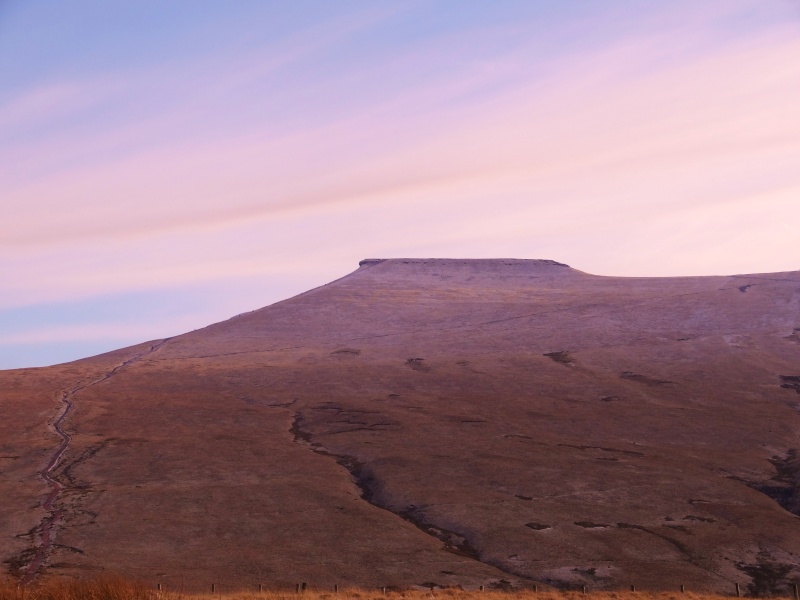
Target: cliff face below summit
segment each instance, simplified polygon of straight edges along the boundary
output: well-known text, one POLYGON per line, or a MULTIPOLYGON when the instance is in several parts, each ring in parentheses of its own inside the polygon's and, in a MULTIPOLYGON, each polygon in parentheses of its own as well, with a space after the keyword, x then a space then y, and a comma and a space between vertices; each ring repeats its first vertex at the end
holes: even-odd
POLYGON ((283 302, 183 335, 55 367, 0 372, 0 557, 10 574, 23 578, 112 572, 189 588, 216 581, 230 588, 266 583, 281 585, 505 585, 546 584, 566 586, 712 589, 729 592, 735 582, 754 593, 779 593, 800 576, 800 391, 800 272, 713 277, 625 278, 591 276, 550 260, 370 259, 346 277, 283 302))

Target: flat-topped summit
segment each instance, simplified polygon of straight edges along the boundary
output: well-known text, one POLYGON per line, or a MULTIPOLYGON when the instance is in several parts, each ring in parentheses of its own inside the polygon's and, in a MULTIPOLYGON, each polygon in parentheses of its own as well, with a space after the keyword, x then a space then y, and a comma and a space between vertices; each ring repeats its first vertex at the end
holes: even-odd
POLYGON ((369 258, 359 261, 359 267, 370 266, 382 263, 413 265, 425 265, 441 267, 446 266, 471 266, 475 267, 482 266, 550 266, 565 267, 569 268, 569 265, 552 260, 546 259, 461 259, 439 258, 395 258, 391 259, 373 258, 369 258))
POLYGON ((531 279, 556 281, 582 277, 586 274, 576 270, 563 263, 547 259, 520 259, 508 258, 486 259, 444 258, 368 258, 359 262, 359 268, 346 279, 349 285, 357 285, 356 281, 374 288, 389 285, 402 285, 406 287, 416 287, 420 290, 430 290, 432 286, 453 289, 464 286, 475 289, 482 288, 486 289, 496 287, 513 288, 525 280, 531 279))

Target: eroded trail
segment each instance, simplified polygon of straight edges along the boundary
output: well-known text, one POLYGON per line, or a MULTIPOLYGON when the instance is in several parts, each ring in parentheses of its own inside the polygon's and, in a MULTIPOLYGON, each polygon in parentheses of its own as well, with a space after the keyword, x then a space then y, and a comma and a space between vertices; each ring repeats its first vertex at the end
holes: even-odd
POLYGON ((51 424, 54 432, 61 438, 61 442, 44 468, 39 474, 43 481, 50 487, 50 491, 42 505, 47 514, 36 529, 39 542, 28 563, 24 568, 24 574, 21 579, 22 584, 31 582, 38 576, 54 545, 57 528, 63 520, 64 510, 58 506, 58 500, 66 486, 57 479, 54 473, 71 443, 73 437, 62 428, 63 424, 74 408, 73 398, 79 392, 109 379, 133 363, 155 352, 169 340, 168 338, 154 343, 145 351, 135 355, 106 372, 102 376, 61 392, 61 410, 51 424))

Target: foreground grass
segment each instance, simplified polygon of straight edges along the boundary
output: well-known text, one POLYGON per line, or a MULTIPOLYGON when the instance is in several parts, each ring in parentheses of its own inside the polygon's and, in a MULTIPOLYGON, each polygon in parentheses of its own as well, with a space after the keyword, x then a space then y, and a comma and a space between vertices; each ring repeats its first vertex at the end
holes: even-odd
POLYGON ((157 596, 149 589, 143 585, 119 578, 104 578, 91 581, 81 581, 64 579, 50 580, 39 584, 23 586, 12 580, 0 581, 0 600, 158 600, 157 596))
POLYGON ((12 580, 0 581, 0 600, 300 600, 423 600, 435 598, 442 600, 730 600, 730 596, 707 594, 668 592, 591 592, 585 595, 577 592, 542 591, 538 592, 528 591, 468 591, 457 589, 437 590, 433 592, 418 590, 388 591, 384 594, 381 590, 343 589, 335 593, 331 591, 307 590, 299 594, 292 590, 253 592, 230 592, 219 594, 180 593, 173 591, 158 591, 149 586, 119 578, 103 578, 90 581, 59 579, 22 587, 12 580))

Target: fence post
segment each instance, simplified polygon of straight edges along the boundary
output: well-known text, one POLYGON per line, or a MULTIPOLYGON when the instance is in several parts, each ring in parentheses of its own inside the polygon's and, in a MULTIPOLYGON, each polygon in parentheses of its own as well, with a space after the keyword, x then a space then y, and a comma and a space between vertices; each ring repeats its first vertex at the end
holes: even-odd
POLYGON ((536 593, 538 592, 538 585, 534 584, 533 588, 533 592, 536 593))
POLYGON ((582 585, 582 594, 586 595, 585 594, 587 593, 587 589, 586 585, 582 585))
POLYGON ((335 584, 334 587, 334 593, 338 593, 339 586, 337 585, 339 584, 335 584))
POLYGON ((484 592, 484 585, 480 585, 479 591, 482 592, 484 592))
POLYGON ((296 587, 296 593, 300 593, 300 583, 297 583, 295 587, 296 587))
POLYGON ((740 584, 736 582, 735 586, 736 594, 736 598, 741 597, 740 584))
POLYGON ((212 595, 216 590, 216 584, 212 583, 211 588, 212 595))
POLYGON ((162 585, 163 584, 159 583, 157 585, 157 591, 161 591, 162 589, 162 585))
POLYGON ((680 591, 681 593, 685 593, 685 586, 686 585, 682 584, 680 586, 680 591))
POLYGON ((631 592, 635 592, 636 590, 636 588, 634 584, 631 584, 630 588, 631 592))
POLYGON ((793 582, 792 586, 794 599, 796 600, 800 600, 800 592, 798 588, 798 584, 793 582))
POLYGON ((258 584, 258 590, 260 594, 263 590, 263 584, 258 584))

